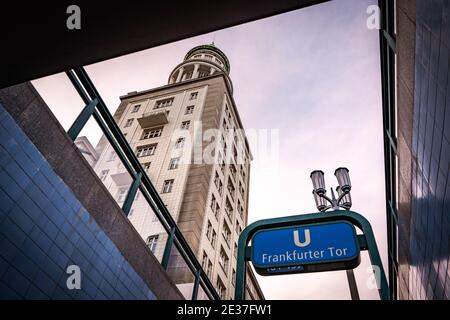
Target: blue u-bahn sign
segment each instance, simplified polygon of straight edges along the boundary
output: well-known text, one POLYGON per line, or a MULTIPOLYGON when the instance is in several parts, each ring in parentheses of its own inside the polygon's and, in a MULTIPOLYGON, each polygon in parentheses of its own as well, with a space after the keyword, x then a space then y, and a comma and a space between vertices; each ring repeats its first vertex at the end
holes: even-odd
POLYGON ((299 273, 348 269, 354 268, 358 266, 360 262, 360 251, 356 232, 354 227, 351 223, 344 221, 334 221, 332 222, 263 230, 256 232, 252 239, 252 246, 251 259, 256 270, 259 274, 266 275, 275 275, 293 273, 299 273))

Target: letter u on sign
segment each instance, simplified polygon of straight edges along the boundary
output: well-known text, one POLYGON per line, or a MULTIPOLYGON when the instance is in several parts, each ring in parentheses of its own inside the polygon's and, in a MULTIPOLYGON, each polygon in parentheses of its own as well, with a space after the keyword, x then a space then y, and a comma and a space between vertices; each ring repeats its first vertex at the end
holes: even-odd
POLYGON ((305 247, 309 245, 311 241, 310 235, 310 231, 309 229, 305 229, 304 231, 304 235, 305 241, 303 242, 300 241, 299 236, 299 231, 297 230, 293 231, 294 237, 294 242, 296 246, 301 247, 305 247))

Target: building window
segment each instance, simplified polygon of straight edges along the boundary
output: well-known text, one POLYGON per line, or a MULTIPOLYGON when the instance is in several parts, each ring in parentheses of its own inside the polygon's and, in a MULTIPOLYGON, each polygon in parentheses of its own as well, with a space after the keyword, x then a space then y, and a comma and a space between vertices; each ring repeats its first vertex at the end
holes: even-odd
POLYGON ((220 207, 218 203, 216 203, 215 213, 215 217, 218 221, 220 212, 220 207))
POLYGON ((196 54, 198 55, 194 55, 193 58, 196 59, 202 58, 200 57, 203 55, 200 54, 196 54))
POLYGON ((208 266, 206 272, 209 278, 211 278, 212 274, 212 262, 210 261, 208 261, 208 266))
POLYGON ((206 270, 208 263, 209 260, 207 255, 205 251, 203 251, 202 262, 202 267, 205 271, 206 270))
POLYGON ((243 217, 244 209, 239 200, 238 203, 238 208, 240 216, 243 217))
POLYGON ((234 199, 235 188, 233 183, 231 179, 229 177, 228 181, 227 188, 232 198, 234 199))
POLYGON ((236 223, 235 230, 238 237, 241 231, 241 228, 238 220, 236 220, 236 223))
POLYGON ((217 189, 220 195, 222 195, 222 192, 223 186, 219 176, 217 172, 216 171, 214 182, 217 189))
POLYGON ((145 162, 147 163, 143 163, 143 167, 145 171, 148 171, 150 167, 151 163, 152 162, 145 162))
POLYGON ((239 189, 242 196, 243 198, 245 194, 245 191, 241 181, 239 181, 239 189))
POLYGON ((157 144, 151 144, 153 145, 141 146, 143 147, 138 147, 137 150, 136 156, 139 157, 141 157, 150 156, 154 154, 157 146, 157 144))
POLYGON ((163 108, 165 107, 169 107, 173 105, 174 98, 167 98, 169 99, 164 99, 156 101, 154 108, 155 109, 163 108))
POLYGON ((129 218, 133 215, 134 211, 134 209, 132 209, 129 211, 128 218, 129 218))
POLYGON ((212 232, 211 244, 213 248, 215 247, 217 238, 217 234, 214 229, 212 232))
POLYGON ((181 129, 188 130, 190 125, 190 121, 183 121, 181 124, 181 129))
POLYGON ((221 196, 223 192, 223 185, 221 181, 219 181, 218 191, 221 196))
POLYGON ((218 275, 217 277, 216 288, 219 295, 222 300, 225 300, 226 298, 226 291, 225 287, 223 283, 220 279, 218 275))
POLYGON ((175 147, 176 149, 183 148, 185 140, 185 138, 181 138, 177 139, 177 140, 175 144, 175 147))
POLYGON ((222 233, 223 236, 226 241, 227 245, 230 245, 231 237, 231 233, 230 228, 229 228, 227 223, 226 220, 223 220, 223 224, 222 233))
POLYGON ((206 54, 205 57, 205 59, 212 60, 213 58, 213 56, 209 55, 206 54))
POLYGON ((165 180, 163 184, 163 188, 162 193, 170 193, 172 190, 173 185, 174 181, 173 179, 169 180, 165 180))
POLYGON ((117 202, 124 202, 127 194, 128 189, 126 188, 121 188, 118 190, 117 197, 117 202))
POLYGON ((125 126, 123 127, 127 128, 125 127, 130 127, 133 123, 134 119, 132 117, 130 120, 129 118, 126 122, 125 126))
POLYGON ((194 100, 197 99, 198 95, 198 92, 192 92, 194 93, 190 93, 190 100, 194 100))
POLYGON ((216 206, 217 202, 216 204, 216 199, 214 195, 213 196, 212 194, 211 199, 210 207, 213 212, 215 212, 216 206))
POLYGON ((235 286, 236 286, 236 272, 233 268, 232 273, 232 285, 235 286))
POLYGON ((173 158, 170 160, 169 169, 170 170, 177 169, 180 161, 180 157, 176 157, 178 158, 173 158))
POLYGON ((150 249, 152 253, 155 253, 158 241, 159 236, 157 235, 152 235, 147 238, 147 245, 149 249, 150 249))
POLYGON ((236 175, 237 171, 235 165, 233 164, 232 163, 229 167, 231 175, 236 182, 236 175))
POLYGON ((211 243, 212 235, 213 228, 211 223, 208 219, 207 226, 207 228, 206 235, 207 238, 211 243))
POLYGON ((141 105, 139 104, 137 105, 135 105, 132 110, 131 113, 135 113, 139 111, 141 105))
POLYGON ((192 114, 194 110, 194 106, 187 106, 185 112, 186 115, 191 114, 192 114))
POLYGON ((225 211, 230 220, 232 221, 233 207, 231 203, 228 198, 227 196, 225 206, 225 211))
POLYGON ((215 173, 214 183, 217 189, 218 189, 220 180, 219 174, 216 172, 215 173))
POLYGON ((219 264, 223 269, 225 273, 226 275, 228 271, 229 259, 223 247, 221 247, 219 258, 219 264))
POLYGON ((156 128, 144 130, 143 134, 141 139, 146 139, 160 137, 162 133, 163 128, 161 127, 157 127, 159 128, 156 128))
POLYGON ((234 256, 237 260, 238 251, 238 247, 236 243, 234 245, 234 256))
POLYGON ((105 181, 106 178, 109 172, 109 170, 102 170, 100 174, 100 179, 101 181, 105 181))
POLYGON ((113 161, 115 160, 116 156, 117 155, 115 151, 111 151, 107 159, 108 162, 113 161))

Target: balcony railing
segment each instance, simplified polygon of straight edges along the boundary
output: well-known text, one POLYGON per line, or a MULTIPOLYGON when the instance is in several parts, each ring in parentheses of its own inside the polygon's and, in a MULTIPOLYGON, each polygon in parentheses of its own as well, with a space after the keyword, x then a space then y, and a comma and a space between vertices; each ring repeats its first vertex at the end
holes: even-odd
POLYGON ((168 123, 168 111, 166 110, 158 110, 160 111, 156 111, 145 113, 144 113, 142 117, 137 119, 142 129, 143 128, 147 128, 154 127, 159 125, 163 125, 168 123))
POLYGON ((68 133, 72 140, 75 140, 92 115, 96 121, 107 139, 117 154, 124 166, 126 170, 132 178, 132 183, 129 189, 122 207, 124 214, 128 216, 137 192, 139 190, 168 234, 168 238, 161 263, 162 267, 167 270, 171 251, 174 245, 179 252, 193 274, 195 278, 193 288, 192 299, 196 301, 199 288, 199 285, 210 299, 220 300, 219 296, 202 267, 155 188, 151 182, 146 172, 131 148, 85 70, 81 67, 65 72, 86 105, 69 130, 68 133))

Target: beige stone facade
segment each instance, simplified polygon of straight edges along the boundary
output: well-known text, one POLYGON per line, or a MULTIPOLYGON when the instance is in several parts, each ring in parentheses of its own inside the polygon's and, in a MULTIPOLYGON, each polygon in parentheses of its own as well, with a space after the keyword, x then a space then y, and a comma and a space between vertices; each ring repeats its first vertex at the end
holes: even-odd
MULTIPOLYGON (((225 55, 213 45, 195 47, 185 56, 185 61, 176 67, 170 76, 168 85, 141 92, 134 92, 121 97, 121 103, 115 114, 115 119, 144 167, 148 175, 210 279, 223 299, 233 299, 236 266, 237 242, 240 233, 247 224, 248 200, 251 155, 235 103, 232 96, 232 85, 229 76, 229 63, 225 55)), ((144 198, 138 194, 133 204, 129 219, 157 257, 161 261, 167 237, 166 233, 144 198)), ((120 163, 109 145, 102 139, 97 148, 100 157, 94 169, 119 203, 123 202, 132 179, 120 163)), ((192 290, 193 277, 180 257, 172 253, 168 271, 187 298, 192 290)), ((253 274, 248 274, 247 298, 262 299, 263 295, 253 274)))

